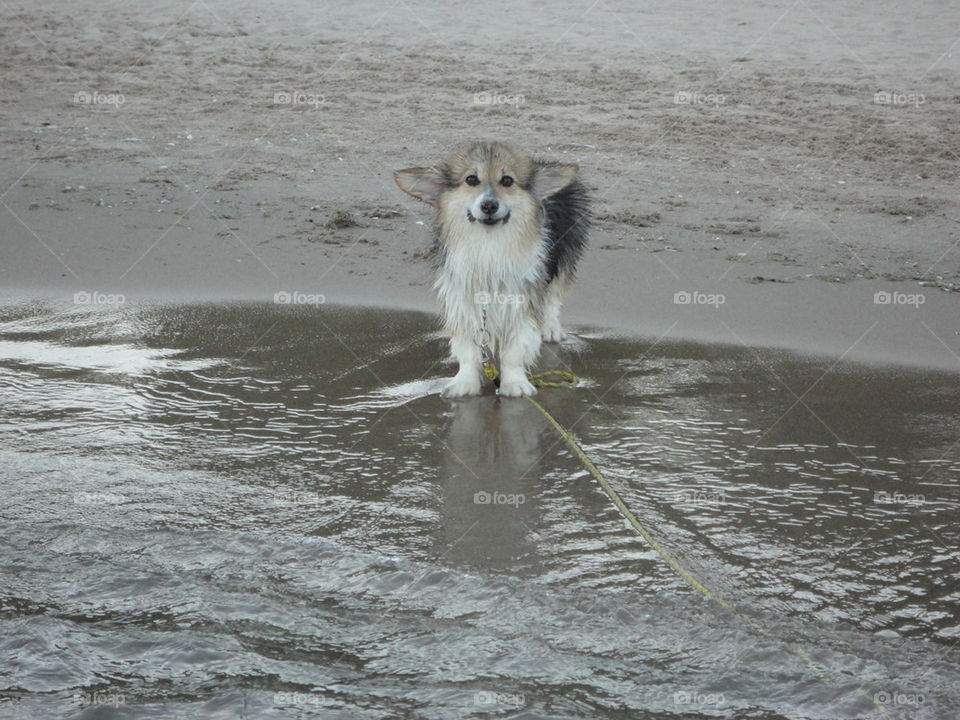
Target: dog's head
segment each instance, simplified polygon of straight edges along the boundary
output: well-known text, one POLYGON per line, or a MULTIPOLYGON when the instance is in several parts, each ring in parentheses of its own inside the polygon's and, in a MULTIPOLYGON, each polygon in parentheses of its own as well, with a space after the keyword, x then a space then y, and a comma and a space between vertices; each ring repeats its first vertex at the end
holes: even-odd
POLYGON ((484 226, 491 231, 508 223, 512 218, 530 220, 538 216, 542 201, 568 185, 576 177, 579 167, 574 164, 549 163, 535 160, 523 152, 507 144, 498 142, 478 142, 464 147, 442 163, 432 167, 416 167, 394 172, 394 179, 403 191, 436 207, 445 222, 484 226))

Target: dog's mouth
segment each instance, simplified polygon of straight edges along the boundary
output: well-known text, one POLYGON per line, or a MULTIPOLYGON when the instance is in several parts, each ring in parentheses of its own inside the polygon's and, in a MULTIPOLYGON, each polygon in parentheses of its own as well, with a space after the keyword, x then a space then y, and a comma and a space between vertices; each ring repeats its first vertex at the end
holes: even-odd
POLYGON ((502 218, 481 218, 479 219, 474 216, 468 208, 467 213, 467 217, 471 223, 478 222, 485 225, 492 226, 499 223, 506 224, 510 218, 510 214, 509 210, 502 218))

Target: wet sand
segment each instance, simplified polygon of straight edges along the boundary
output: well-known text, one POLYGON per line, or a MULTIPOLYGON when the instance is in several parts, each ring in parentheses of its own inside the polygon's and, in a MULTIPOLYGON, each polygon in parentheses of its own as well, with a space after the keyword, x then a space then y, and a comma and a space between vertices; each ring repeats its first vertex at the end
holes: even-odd
POLYGON ((659 2, 639 8, 603 2, 588 8, 494 3, 487 12, 508 20, 481 38, 460 10, 441 3, 358 3, 321 9, 304 0, 288 0, 268 11, 251 1, 165 4, 76 1, 0 8, 0 57, 7 97, 0 111, 0 287, 63 297, 79 292, 137 296, 269 299, 278 291, 325 295, 328 300, 431 311, 428 268, 429 212, 393 187, 392 170, 433 161, 467 138, 504 137, 544 155, 580 163, 597 199, 597 226, 566 316, 573 322, 619 327, 635 335, 786 348, 842 357, 955 369, 960 366, 957 251, 960 229, 956 28, 960 12, 951 2, 925 2, 906 17, 895 3, 778 2, 733 8, 659 2), (724 295, 724 306, 678 305, 676 293, 724 295), (874 302, 877 292, 899 293, 888 306, 874 302))

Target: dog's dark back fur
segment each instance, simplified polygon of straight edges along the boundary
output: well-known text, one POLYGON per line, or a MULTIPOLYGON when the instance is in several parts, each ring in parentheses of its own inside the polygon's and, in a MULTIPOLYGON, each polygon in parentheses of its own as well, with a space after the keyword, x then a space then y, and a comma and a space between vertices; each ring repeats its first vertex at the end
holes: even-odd
POLYGON ((569 281, 573 279, 576 265, 582 254, 586 245, 590 226, 590 205, 588 192, 581 180, 577 179, 544 201, 548 234, 548 255, 547 262, 548 282, 559 274, 562 280, 569 281))

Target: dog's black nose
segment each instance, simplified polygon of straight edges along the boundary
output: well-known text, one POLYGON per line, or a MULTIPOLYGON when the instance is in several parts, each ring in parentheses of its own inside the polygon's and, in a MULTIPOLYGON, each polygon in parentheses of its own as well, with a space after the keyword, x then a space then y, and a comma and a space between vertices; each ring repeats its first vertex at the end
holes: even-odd
POLYGON ((483 213, 490 215, 494 214, 498 210, 499 204, 497 200, 493 199, 483 200, 480 207, 483 213))

